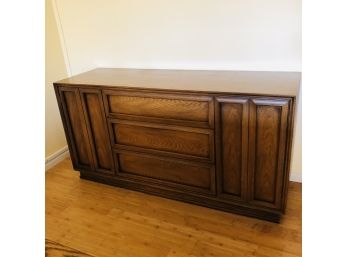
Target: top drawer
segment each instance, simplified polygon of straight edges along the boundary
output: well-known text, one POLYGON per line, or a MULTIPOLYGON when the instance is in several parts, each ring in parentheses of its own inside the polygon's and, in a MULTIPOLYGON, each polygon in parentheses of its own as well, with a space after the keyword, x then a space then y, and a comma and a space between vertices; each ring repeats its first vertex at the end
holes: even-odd
POLYGON ((177 94, 142 92, 133 92, 117 90, 105 90, 103 91, 106 114, 110 117, 132 120, 136 120, 152 122, 160 122, 168 124, 188 125, 189 126, 214 128, 214 121, 213 98, 210 96, 198 96, 177 94))

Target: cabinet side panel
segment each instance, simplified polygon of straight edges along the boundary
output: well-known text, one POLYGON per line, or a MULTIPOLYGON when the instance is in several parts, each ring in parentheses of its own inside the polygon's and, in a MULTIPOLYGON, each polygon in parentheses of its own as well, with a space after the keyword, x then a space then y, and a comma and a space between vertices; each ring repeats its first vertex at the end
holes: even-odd
POLYGON ((96 164, 98 168, 109 170, 112 168, 112 154, 109 139, 106 122, 104 116, 103 110, 101 109, 102 103, 100 102, 101 98, 98 93, 91 93, 87 92, 82 94, 85 102, 86 112, 89 122, 91 130, 91 136, 94 143, 96 159, 96 164))

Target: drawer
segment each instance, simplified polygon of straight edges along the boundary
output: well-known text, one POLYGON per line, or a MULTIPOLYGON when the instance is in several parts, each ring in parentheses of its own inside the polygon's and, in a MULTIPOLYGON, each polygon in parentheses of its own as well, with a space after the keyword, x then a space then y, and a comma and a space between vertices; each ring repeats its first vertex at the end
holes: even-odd
POLYGON ((214 140, 213 131, 209 129, 184 127, 169 125, 165 125, 142 122, 129 121, 114 119, 109 119, 109 129, 112 143, 115 148, 136 151, 144 152, 179 158, 206 161, 212 162, 214 159, 214 140))
POLYGON ((213 165, 204 163, 180 160, 166 157, 160 157, 148 154, 119 150, 114 151, 117 169, 117 175, 123 177, 141 182, 156 184, 162 186, 177 188, 183 190, 195 191, 205 193, 211 194, 215 193, 215 171, 213 165))
POLYGON ((132 92, 116 90, 103 90, 105 107, 107 116, 116 118, 143 121, 148 121, 158 123, 181 125, 187 125, 195 127, 214 127, 214 109, 213 98, 209 96, 198 96, 178 94, 139 92, 132 92))

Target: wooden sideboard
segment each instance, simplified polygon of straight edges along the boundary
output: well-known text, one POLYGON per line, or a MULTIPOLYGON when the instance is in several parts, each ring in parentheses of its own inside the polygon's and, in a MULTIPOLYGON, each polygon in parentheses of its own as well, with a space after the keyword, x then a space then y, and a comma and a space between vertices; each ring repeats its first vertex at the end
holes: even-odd
POLYGON ((278 222, 286 207, 294 116, 295 100, 300 82, 300 73, 290 72, 193 71, 173 70, 102 69, 97 69, 54 83, 55 90, 74 169, 80 171, 81 178, 144 192, 226 211, 278 222))

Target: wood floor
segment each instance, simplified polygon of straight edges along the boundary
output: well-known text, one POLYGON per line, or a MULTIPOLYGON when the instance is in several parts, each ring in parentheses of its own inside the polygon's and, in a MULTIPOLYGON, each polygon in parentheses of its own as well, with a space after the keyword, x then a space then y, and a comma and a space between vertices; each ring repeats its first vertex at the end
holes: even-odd
POLYGON ((302 249, 301 192, 301 183, 290 183, 287 212, 282 219, 280 225, 268 222, 171 200, 79 179, 79 172, 74 172, 69 158, 46 172, 46 239, 46 256, 51 257, 57 256, 132 257, 200 257, 208 256, 215 257, 286 257, 301 256, 302 249), (66 249, 66 254, 59 255, 66 249))
POLYGON ((48 257, 91 257, 93 256, 88 255, 76 250, 69 247, 67 247, 53 241, 46 239, 45 242, 45 256, 48 257))

